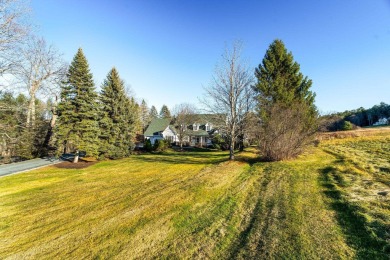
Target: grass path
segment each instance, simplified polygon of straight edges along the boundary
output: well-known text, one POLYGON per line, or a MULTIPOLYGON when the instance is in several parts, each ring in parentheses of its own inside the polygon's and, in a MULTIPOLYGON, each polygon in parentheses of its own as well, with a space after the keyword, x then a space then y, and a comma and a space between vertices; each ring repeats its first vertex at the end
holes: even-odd
POLYGON ((319 170, 327 165, 333 158, 325 153, 319 151, 314 155, 305 155, 302 159, 291 162, 259 163, 254 165, 255 171, 262 172, 256 204, 252 214, 252 218, 246 226, 241 235, 241 242, 237 246, 236 256, 243 259, 259 259, 263 258, 282 259, 318 259, 349 258, 354 255, 354 251, 347 245, 343 235, 334 218, 335 213, 329 208, 324 200, 322 185, 318 182, 319 170))
MULTIPOLYGON (((329 152, 329 142, 294 161, 270 163, 254 163, 255 154, 253 150, 240 154, 236 162, 226 162, 227 152, 199 152, 155 154, 147 154, 116 161, 101 162, 85 169, 60 169, 52 167, 2 178, 0 185, 0 258, 19 259, 88 258, 97 259, 114 258, 121 259, 156 258, 168 258, 257 259, 261 258, 318 259, 362 258, 372 256, 385 259, 386 233, 382 234, 390 222, 385 218, 376 217, 378 212, 387 213, 388 201, 369 207, 370 203, 354 207, 353 187, 359 180, 349 170, 363 171, 349 159, 351 155, 329 152), (357 217, 365 209, 369 212, 376 212, 370 219, 357 217), (343 177, 352 185, 343 187, 340 181, 343 177), (376 225, 370 225, 374 217, 376 225), (340 155, 346 157, 341 162, 340 155), (368 239, 369 244, 361 244, 368 239)), ((369 175, 381 185, 386 185, 386 178, 380 172, 386 167, 384 159, 369 175)), ((336 146, 349 152, 347 143, 343 142, 336 146)))

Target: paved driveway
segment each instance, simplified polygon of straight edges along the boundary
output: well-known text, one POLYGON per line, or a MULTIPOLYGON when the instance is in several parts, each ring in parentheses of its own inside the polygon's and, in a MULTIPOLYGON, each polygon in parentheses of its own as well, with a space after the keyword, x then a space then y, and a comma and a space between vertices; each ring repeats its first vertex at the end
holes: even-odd
POLYGON ((61 162, 60 160, 56 159, 40 158, 36 158, 38 159, 34 159, 21 162, 8 164, 0 165, 0 177, 12 174, 26 171, 45 166, 61 162))

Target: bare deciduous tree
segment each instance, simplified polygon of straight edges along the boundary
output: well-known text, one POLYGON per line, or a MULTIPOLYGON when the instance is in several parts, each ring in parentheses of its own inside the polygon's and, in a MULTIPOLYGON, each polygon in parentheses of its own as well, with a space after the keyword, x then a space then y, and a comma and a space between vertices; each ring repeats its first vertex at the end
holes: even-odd
POLYGON ((187 136, 188 131, 187 126, 195 122, 195 115, 197 110, 194 105, 189 104, 185 103, 183 103, 176 106, 173 111, 174 111, 175 122, 176 130, 178 137, 179 141, 180 149, 183 150, 183 144, 185 139, 188 135, 187 136))
POLYGON ((295 102, 295 103, 286 105, 286 104, 277 103, 266 108, 270 119, 263 121, 260 130, 259 140, 260 148, 266 160, 272 161, 276 161, 293 158, 302 153, 306 146, 314 140, 314 135, 317 129, 316 118, 312 118, 311 111, 307 109, 307 104, 295 102))
POLYGON ((227 49, 222 57, 221 63, 217 67, 211 85, 205 88, 205 97, 201 100, 207 111, 214 114, 219 117, 219 121, 225 123, 218 126, 220 131, 229 139, 230 153, 229 159, 234 160, 234 146, 238 136, 240 133, 240 124, 245 118, 248 111, 248 102, 252 97, 251 85, 253 82, 253 73, 244 64, 241 59, 241 45, 239 42, 235 42, 231 50, 227 49))
POLYGON ((59 84, 66 72, 66 66, 62 60, 62 56, 52 45, 48 46, 43 38, 31 37, 25 46, 21 47, 19 53, 23 61, 16 65, 14 72, 15 77, 26 87, 30 98, 29 100, 27 117, 26 122, 26 127, 35 126, 35 106, 36 96, 39 91, 45 95, 51 95, 58 92, 59 84))
MULTIPOLYGON (((29 27, 26 22, 26 15, 29 11, 23 1, 17 0, 2 0, 0 3, 0 76, 4 76, 4 74, 8 73, 13 67, 16 64, 20 61, 20 57, 16 51, 19 44, 23 43, 29 31, 29 27)), ((4 87, 3 84, 0 86, 4 87)))

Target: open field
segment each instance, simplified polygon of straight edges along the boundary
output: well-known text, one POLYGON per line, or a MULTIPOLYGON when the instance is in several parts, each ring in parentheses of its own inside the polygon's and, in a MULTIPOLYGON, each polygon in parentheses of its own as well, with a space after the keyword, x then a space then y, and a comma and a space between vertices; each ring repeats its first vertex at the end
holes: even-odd
POLYGON ((388 259, 390 246, 390 131, 380 131, 374 134, 324 141, 296 160, 272 163, 256 162, 257 155, 254 148, 240 154, 236 162, 226 162, 227 152, 193 152, 137 155, 127 159, 101 162, 84 169, 64 169, 53 166, 38 170, 1 178, 0 186, 0 258, 18 259, 27 258, 43 259, 106 258, 203 258, 224 259, 228 258, 247 259, 255 258, 322 259, 347 258, 370 259, 388 259))

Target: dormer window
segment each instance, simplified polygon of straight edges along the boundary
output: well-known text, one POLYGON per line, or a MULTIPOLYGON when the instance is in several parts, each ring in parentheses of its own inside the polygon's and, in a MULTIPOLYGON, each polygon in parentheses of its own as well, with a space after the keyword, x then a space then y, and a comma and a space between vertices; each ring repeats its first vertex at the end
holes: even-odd
POLYGON ((207 123, 205 126, 206 130, 206 131, 210 131, 211 129, 211 125, 207 123))
POLYGON ((197 124, 193 124, 193 129, 194 131, 198 131, 199 129, 199 125, 197 124))

